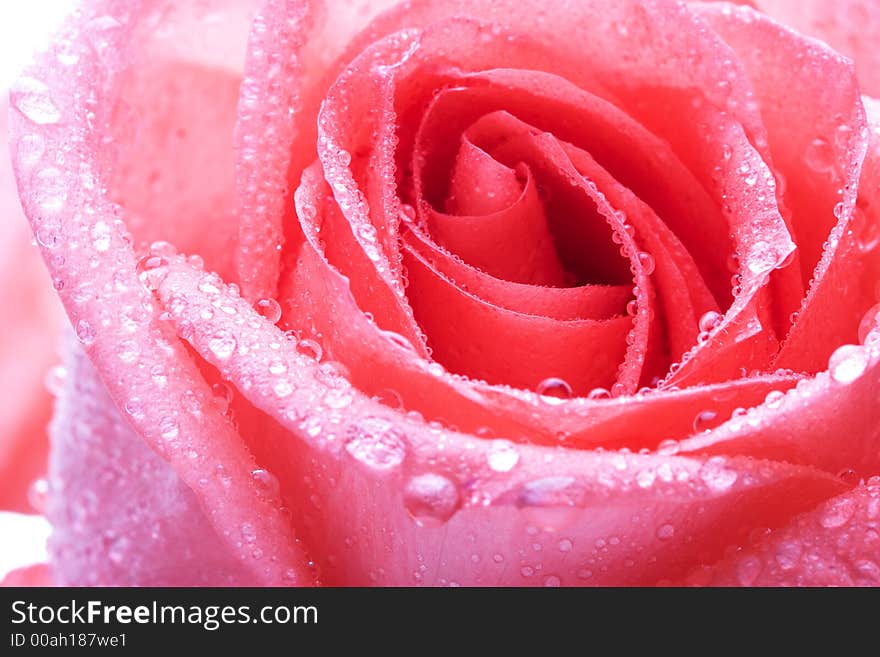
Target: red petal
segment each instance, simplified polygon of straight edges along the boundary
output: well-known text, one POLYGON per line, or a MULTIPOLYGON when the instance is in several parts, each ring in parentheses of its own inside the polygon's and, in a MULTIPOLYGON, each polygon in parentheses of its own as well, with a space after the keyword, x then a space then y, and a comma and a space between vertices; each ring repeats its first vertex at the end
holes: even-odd
POLYGON ((709 568, 704 568, 692 575, 699 583, 714 586, 880 586, 880 480, 876 477, 865 485, 826 501, 816 509, 796 517, 783 528, 757 535, 754 544, 745 545, 734 554, 709 568))
MULTIPOLYGON (((227 545, 209 520, 198 496, 231 482, 228 464, 219 463, 194 493, 169 464, 149 449, 116 408, 91 364, 71 339, 66 360, 71 375, 52 424, 51 491, 47 513, 53 527, 50 549, 56 582, 62 585, 189 586, 254 585, 271 581, 283 583, 276 572, 272 581, 258 577, 227 545)), ((257 530, 252 523, 233 529, 232 541, 245 544, 257 530)), ((198 404, 195 395, 180 399, 179 405, 198 404)), ((247 549, 263 549, 265 537, 256 543, 247 542, 247 549)), ((128 412, 143 412, 129 404, 128 412)))
MULTIPOLYGON (((777 362, 781 366, 803 371, 818 371, 836 346, 855 337, 852 318, 861 316, 868 306, 858 285, 852 285, 853 271, 864 271, 865 267, 855 267, 844 236, 850 225, 867 138, 864 112, 852 64, 823 45, 792 32, 748 8, 735 9, 707 5, 699 11, 738 53, 752 80, 767 129, 774 167, 785 182, 783 197, 792 214, 791 222, 796 239, 805 285, 812 280, 806 302, 777 362), (841 281, 841 269, 845 269, 845 281, 841 281)), ((776 296, 780 310, 795 311, 801 296, 793 287, 788 300, 776 296)))
MULTIPOLYGON (((29 485, 45 472, 47 451, 46 428, 51 412, 51 398, 44 385, 44 378, 56 359, 52 345, 62 319, 62 314, 44 267, 35 250, 30 247, 31 234, 18 202, 11 165, 7 157, 0 157, 0 281, 4 282, 0 290, 0 303, 14 313, 14 321, 5 322, 0 361, 0 386, 6 397, 0 409, 0 509, 32 511, 26 497, 29 485)), ((5 101, 0 101, 0 151, 5 148, 7 115, 5 101)), ((40 141, 35 140, 27 142, 37 152, 40 147, 40 141)))
POLYGON ((505 584, 651 583, 720 557, 725 546, 742 539, 756 527, 779 526, 790 516, 845 489, 840 480, 809 469, 748 459, 696 459, 571 451, 474 439, 394 412, 360 394, 334 369, 301 354, 279 329, 262 319, 247 303, 221 289, 205 293, 199 287, 214 278, 175 262, 158 290, 178 326, 192 326, 191 344, 257 407, 293 432, 308 450, 309 458, 294 457, 288 441, 276 440, 277 459, 289 462, 298 499, 313 499, 316 506, 302 523, 322 557, 322 576, 330 584, 397 584, 418 583, 505 584), (210 347, 219 331, 233 334, 240 348, 230 354, 216 354, 210 347), (218 301, 234 310, 205 321, 201 314, 218 301))
MULTIPOLYGON (((84 10, 66 27, 63 35, 11 92, 13 149, 23 204, 55 278, 65 281, 60 295, 76 331, 118 407, 140 409, 129 414, 131 422, 149 446, 171 463, 184 481, 193 489, 228 547, 242 556, 259 579, 276 581, 290 570, 294 581, 309 582, 312 578, 301 550, 294 543, 289 525, 274 502, 259 495, 253 480, 254 461, 229 419, 215 409, 210 389, 192 358, 157 315, 151 296, 139 280, 131 240, 119 218, 128 215, 105 197, 103 176, 112 169, 113 149, 101 139, 102 132, 94 127, 109 119, 123 89, 115 85, 117 72, 136 47, 149 47, 155 17, 148 8, 128 14, 122 6, 97 4, 84 10), (42 157, 30 162, 22 158, 24 140, 37 136, 46 146, 42 157), (239 541, 240 527, 247 522, 254 526, 255 541, 265 559, 252 558, 253 547, 239 541), (229 485, 215 477, 217 467, 226 468, 229 485), (195 404, 182 407, 180 398, 190 395, 195 404), (102 48, 92 47, 97 38, 102 48), (156 384, 156 377, 168 384, 156 384)), ((178 28, 193 29, 184 22, 178 28)))
POLYGON ((18 569, 7 574, 0 582, 0 586, 5 587, 48 587, 53 585, 53 581, 47 564, 40 564, 18 569))
POLYGON ((799 32, 816 37, 826 42, 835 50, 853 59, 856 65, 860 85, 870 96, 880 96, 880 57, 876 45, 880 38, 880 18, 871 0, 841 0, 831 3, 820 0, 749 0, 752 4, 783 24, 791 26, 799 32))

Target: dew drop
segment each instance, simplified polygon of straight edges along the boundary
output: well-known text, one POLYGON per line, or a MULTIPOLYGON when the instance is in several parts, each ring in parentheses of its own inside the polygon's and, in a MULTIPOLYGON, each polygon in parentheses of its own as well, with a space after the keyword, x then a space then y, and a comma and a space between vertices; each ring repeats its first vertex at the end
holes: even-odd
POLYGON ((851 497, 841 497, 829 501, 825 506, 820 517, 820 524, 827 529, 832 529, 841 527, 847 524, 852 518, 856 509, 856 501, 851 497))
POLYGON ((399 466, 404 460, 406 453, 406 446, 403 433, 397 428, 394 423, 384 418, 376 417, 366 417, 351 425, 347 430, 345 449, 352 458, 372 469, 382 472, 391 470, 399 466))
POLYGON ((846 483, 853 486, 857 485, 861 479, 857 471, 851 468, 847 468, 840 471, 837 476, 846 483))
POLYGON ((404 490, 404 501, 407 511, 417 524, 421 526, 437 526, 441 525, 452 516, 459 507, 460 499, 457 486, 449 479, 442 475, 431 473, 414 476, 407 484, 404 490))
POLYGON ((813 140, 809 145, 805 153, 805 161, 808 167, 819 173, 825 173, 831 170, 834 166, 834 153, 833 149, 827 140, 821 137, 813 140))
POLYGON ((296 349, 297 353, 315 361, 320 361, 323 356, 323 350, 321 346, 317 341, 310 339, 302 339, 297 342, 296 349))
POLYGON ((659 539, 664 541, 673 538, 675 533, 675 529, 673 525, 668 523, 660 526, 656 531, 656 537, 659 539))
POLYGON ((592 400, 609 399, 612 397, 611 393, 609 390, 599 387, 601 388, 595 388, 588 393, 587 397, 592 400))
MULTIPOLYGON (((680 441, 673 439, 667 439, 659 442, 657 449, 658 454, 665 456, 677 454, 681 448, 680 441)), ((658 469, 658 472, 664 480, 669 481, 663 475, 665 470, 658 469)), ((664 466, 660 467, 664 469, 664 466)))
POLYGON ((45 142, 42 136, 38 134, 29 134, 21 137, 18 142, 16 154, 19 164, 26 168, 30 168, 36 165, 41 159, 45 151, 45 142))
POLYGON ((259 299, 255 304, 255 309, 261 316, 272 324, 276 324, 281 319, 282 311, 279 303, 275 300, 270 298, 259 299))
POLYGON ((763 568, 761 560, 753 556, 748 556, 743 559, 737 564, 736 571, 738 581, 741 586, 749 587, 754 585, 763 568))
POLYGON ((868 356, 864 348, 856 345, 843 345, 834 351, 829 360, 829 372, 832 378, 836 381, 843 384, 847 384, 851 383, 857 379, 864 373, 867 368, 868 362, 868 356))
POLYGON ((655 261, 652 255, 646 252, 640 252, 638 255, 639 262, 643 269, 645 275, 650 275, 654 272, 655 266, 655 261))
POLYGON ((137 265, 138 279, 148 290, 154 291, 158 289, 167 276, 168 272, 167 267, 169 262, 164 258, 157 255, 147 255, 139 260, 137 265))
POLYGON ((520 458, 518 450, 514 444, 506 440, 498 439, 491 442, 487 455, 488 464, 493 471, 500 472, 508 472, 516 466, 520 458))
POLYGON ((718 493, 727 491, 734 485, 738 478, 736 471, 724 467, 725 461, 723 457, 711 457, 703 466, 700 471, 701 480, 713 491, 718 493))
POLYGON ((639 472, 636 477, 637 486, 644 489, 650 488, 654 484, 656 477, 655 471, 651 469, 646 469, 639 472))
POLYGON ((160 428, 161 437, 167 440, 172 440, 179 436, 179 426, 175 419, 171 417, 161 419, 159 428, 160 428))
POLYGON ((765 398, 764 403, 768 408, 774 409, 780 407, 785 397, 785 393, 779 390, 775 390, 768 393, 765 398))
POLYGON ((416 350, 411 341, 397 332, 381 330, 380 334, 399 347, 411 352, 416 350))
POLYGON ((874 251, 880 244, 880 222, 875 218, 870 217, 865 211, 857 206, 854 211, 852 227, 855 237, 857 247, 861 253, 868 253, 874 251))
POLYGON ((27 499, 32 509, 40 513, 45 512, 49 494, 49 481, 45 478, 41 477, 32 482, 27 491, 27 499))
POLYGON ((44 380, 45 386, 48 392, 54 396, 59 396, 63 391, 67 376, 67 369, 62 365, 56 365, 49 369, 44 380))
POLYGON ((211 352, 219 359, 227 359, 232 355, 236 348, 237 342, 234 336, 229 332, 224 330, 217 333, 209 340, 208 346, 211 352))
POLYGON ((571 398, 573 393, 569 384, 563 379, 554 377, 550 377, 540 382, 537 387, 537 391, 544 401, 551 404, 559 404, 571 398))
POLYGON ((285 380, 281 380, 274 383, 273 390, 276 396, 280 398, 284 398, 290 396, 293 392, 294 388, 289 381, 285 380))
MULTIPOLYGON (((41 170, 36 174, 34 183, 35 195, 35 200, 39 205, 44 214, 56 214, 65 207, 68 193, 61 171, 53 167, 49 167, 41 170)), ((109 230, 106 223, 98 222, 105 230, 109 230)), ((96 223, 95 229, 99 228, 96 223)), ((100 236, 96 235, 95 240, 100 236)))
POLYGON ((694 418, 692 426, 695 433, 702 433, 710 430, 718 425, 718 413, 712 410, 703 410, 697 414, 694 418))
POLYGON ((721 324, 723 317, 721 314, 715 311, 708 311, 699 318, 699 331, 708 333, 713 331, 721 324))
POLYGON ((254 469, 251 474, 254 484, 258 492, 265 498, 273 499, 278 497, 280 493, 280 484, 276 476, 267 470, 263 469, 254 469))
POLYGON ((801 558, 802 552, 802 548, 797 542, 791 541, 784 541, 778 545, 775 558, 780 567, 784 570, 790 570, 796 567, 801 558))
POLYGON ((225 382, 219 382, 212 385, 212 392, 215 404, 221 413, 226 413, 231 403, 233 396, 233 391, 225 382))
POLYGON ((877 304, 868 310, 860 322, 858 329, 858 335, 860 343, 865 344, 868 337, 871 332, 875 327, 880 326, 880 304, 877 304))
POLYGON ((26 117, 34 123, 41 125, 45 125, 57 123, 61 119, 62 113, 52 100, 48 86, 41 81, 31 77, 21 77, 13 85, 10 91, 10 102, 15 107, 26 117))
POLYGON ((78 339, 83 345, 88 346, 92 345, 96 338, 96 332, 91 323, 86 320, 82 319, 76 323, 75 329, 75 333, 78 339))
POLYGON ((544 587, 556 588, 561 586, 561 580, 558 576, 554 575, 547 575, 543 581, 544 587))
POLYGON ((250 544, 255 542, 257 538, 256 528, 250 523, 242 523, 239 529, 241 536, 242 540, 246 543, 250 544))

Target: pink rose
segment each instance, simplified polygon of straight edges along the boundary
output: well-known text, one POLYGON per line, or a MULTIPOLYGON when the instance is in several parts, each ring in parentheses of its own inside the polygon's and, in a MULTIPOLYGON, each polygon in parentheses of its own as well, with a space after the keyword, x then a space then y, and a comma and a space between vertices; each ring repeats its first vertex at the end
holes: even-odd
POLYGON ((880 92, 873 49, 880 13, 866 2, 843 2, 862 18, 850 25, 832 22, 822 2, 756 4, 856 57, 863 71, 823 42, 807 38, 752 8, 716 3, 509 0, 200 2, 101 0, 83 7, 10 93, 11 150, 22 203, 73 327, 65 355, 66 376, 52 422, 48 504, 53 580, 64 584, 471 585, 880 584, 880 374, 878 176, 880 172, 880 106, 861 92, 880 92))

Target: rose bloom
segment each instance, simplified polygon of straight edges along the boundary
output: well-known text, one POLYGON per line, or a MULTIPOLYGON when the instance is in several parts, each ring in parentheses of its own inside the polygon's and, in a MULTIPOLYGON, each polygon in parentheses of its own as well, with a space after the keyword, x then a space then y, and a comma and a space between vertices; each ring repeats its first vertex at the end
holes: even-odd
POLYGON ((15 510, 43 511, 52 525, 48 566, 11 573, 7 582, 79 585, 879 585, 880 577, 880 104, 880 10, 870 1, 758 0, 748 5, 609 0, 220 1, 98 0, 81 5, 50 46, 10 89, 8 133, 18 196, 50 275, 35 263, 13 191, 3 189, 4 408, 0 414, 0 505, 15 510), (70 320, 57 367, 51 299, 57 292, 70 320), (51 404, 42 379, 55 397, 46 480, 31 484, 46 464, 43 435, 51 404))

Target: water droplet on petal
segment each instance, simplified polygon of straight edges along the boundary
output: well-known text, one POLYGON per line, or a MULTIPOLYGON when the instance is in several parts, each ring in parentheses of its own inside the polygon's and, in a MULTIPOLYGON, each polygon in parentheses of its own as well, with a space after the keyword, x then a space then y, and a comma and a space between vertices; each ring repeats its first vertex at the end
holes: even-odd
POLYGON ((640 252, 638 255, 638 259, 644 271, 644 275, 650 275, 654 272, 655 266, 655 261, 652 255, 646 252, 640 252))
POLYGON ((409 480, 404 491, 404 502, 408 512, 419 526, 439 526, 451 517, 459 507, 460 501, 458 488, 449 478, 438 474, 429 473, 416 476, 409 480))
POLYGON ((857 379, 864 373, 867 368, 868 362, 868 355, 866 351, 863 347, 855 345, 843 345, 834 351, 829 360, 829 372, 832 378, 836 381, 843 384, 847 384, 851 383, 857 379))
POLYGON ((297 342, 296 349, 297 353, 316 361, 320 361, 323 356, 323 350, 320 344, 314 340, 310 339, 302 339, 297 342))
POLYGON ((606 399, 610 399, 612 395, 610 391, 604 388, 595 388, 588 393, 588 399, 595 400, 606 399))
POLYGON ((17 144, 16 154, 18 163, 25 168, 30 168, 36 165, 42 158, 45 151, 45 140, 38 134, 29 134, 21 137, 17 144))
POLYGON ((154 291, 158 289, 168 274, 168 261, 163 257, 156 255, 147 255, 139 260, 137 266, 138 278, 143 285, 149 290, 154 291))
POLYGON ((656 531, 657 538, 664 541, 673 538, 675 533, 675 529, 673 525, 667 523, 667 524, 660 525, 656 531))
POLYGON ((41 477, 32 482, 27 491, 27 498, 31 508, 40 513, 45 512, 49 494, 49 481, 45 478, 41 477))
POLYGON ((699 321, 699 331, 708 333, 716 329, 721 324, 723 317, 721 314, 715 311, 709 311, 702 315, 699 321))
POLYGON ((233 397, 233 391, 225 382, 219 382, 212 385, 212 391, 215 403, 221 413, 225 413, 228 409, 233 397))
POLYGON ((537 387, 537 391, 544 401, 551 404, 559 404, 571 398, 573 393, 571 387, 565 380, 554 377, 550 377, 540 382, 537 387))
POLYGON ((839 497, 826 503, 824 508, 820 517, 820 524, 827 529, 839 528, 847 524, 852 518, 856 509, 856 503, 854 498, 850 497, 839 497))
POLYGON ((710 430, 718 425, 718 413, 711 410, 703 410, 696 415, 693 422, 693 429, 695 433, 702 433, 710 430))
POLYGON ((713 491, 720 493, 729 490, 736 482, 738 478, 737 472, 731 469, 725 467, 726 460, 722 457, 711 457, 703 466, 700 471, 700 475, 704 483, 713 491))
POLYGON ((171 417, 166 417, 161 420, 159 426, 162 438, 168 440, 172 440, 179 436, 179 426, 176 420, 171 417))
POLYGON ((374 470, 383 471, 389 471, 399 466, 404 460, 406 453, 406 445, 403 433, 388 419, 377 417, 368 417, 359 420, 350 426, 347 432, 345 448, 349 455, 356 460, 374 470))
POLYGON ((236 348, 237 342, 234 336, 229 332, 224 330, 219 332, 210 338, 208 345, 211 352, 219 359, 227 359, 232 355, 236 348))
POLYGON ((10 91, 10 102, 15 107, 26 117, 33 122, 40 125, 44 125, 57 123, 61 119, 62 113, 53 101, 48 86, 41 81, 31 77, 21 77, 13 85, 10 91))
POLYGON ((57 365, 50 368, 47 373, 44 382, 47 391, 54 396, 59 396, 63 391, 67 376, 67 369, 62 365, 57 365))
POLYGON ((245 543, 252 543, 256 541, 257 535, 256 530, 251 523, 242 523, 240 527, 240 533, 242 538, 245 543))
POLYGON ((835 161, 835 155, 832 147, 826 139, 820 137, 815 139, 809 144, 805 153, 805 161, 808 167, 819 173, 825 173, 829 171, 833 168, 835 161))
POLYGON ((880 244, 880 220, 874 217, 869 216, 869 214, 857 206, 854 211, 852 223, 852 229, 854 233, 857 247, 861 253, 869 253, 875 250, 880 244))
POLYGON ((543 583, 545 587, 549 587, 553 588, 561 586, 561 580, 558 576, 554 575, 549 575, 544 579, 543 583))
POLYGON ((89 346, 93 344, 96 338, 96 332, 93 326, 86 320, 82 319, 76 322, 75 333, 80 342, 85 346, 89 346))
POLYGON ((860 343, 865 344, 869 334, 876 327, 880 326, 880 304, 877 304, 868 310, 860 322, 858 329, 858 335, 860 343))
POLYGON ((282 311, 279 303, 275 300, 271 298, 265 298, 257 301, 255 305, 255 309, 261 316, 272 324, 276 324, 281 319, 282 311))
POLYGON ((272 499, 277 497, 280 493, 280 484, 276 476, 267 470, 263 469, 254 469, 251 474, 257 491, 264 497, 272 499))
POLYGON ((738 582, 742 586, 749 587, 754 585, 763 568, 761 560, 753 556, 748 556, 741 560, 737 565, 736 570, 738 582))
POLYGON ((778 408, 782 403, 785 397, 785 393, 781 391, 775 390, 768 393, 765 398, 764 404, 769 408, 778 408))
POLYGON ((639 472, 636 477, 637 485, 641 488, 650 488, 654 484, 656 477, 655 471, 651 469, 646 469, 639 472))
POLYGON ((488 464, 491 469, 497 472, 508 472, 516 466, 520 458, 518 450, 514 444, 506 440, 498 439, 491 442, 487 455, 488 464))

